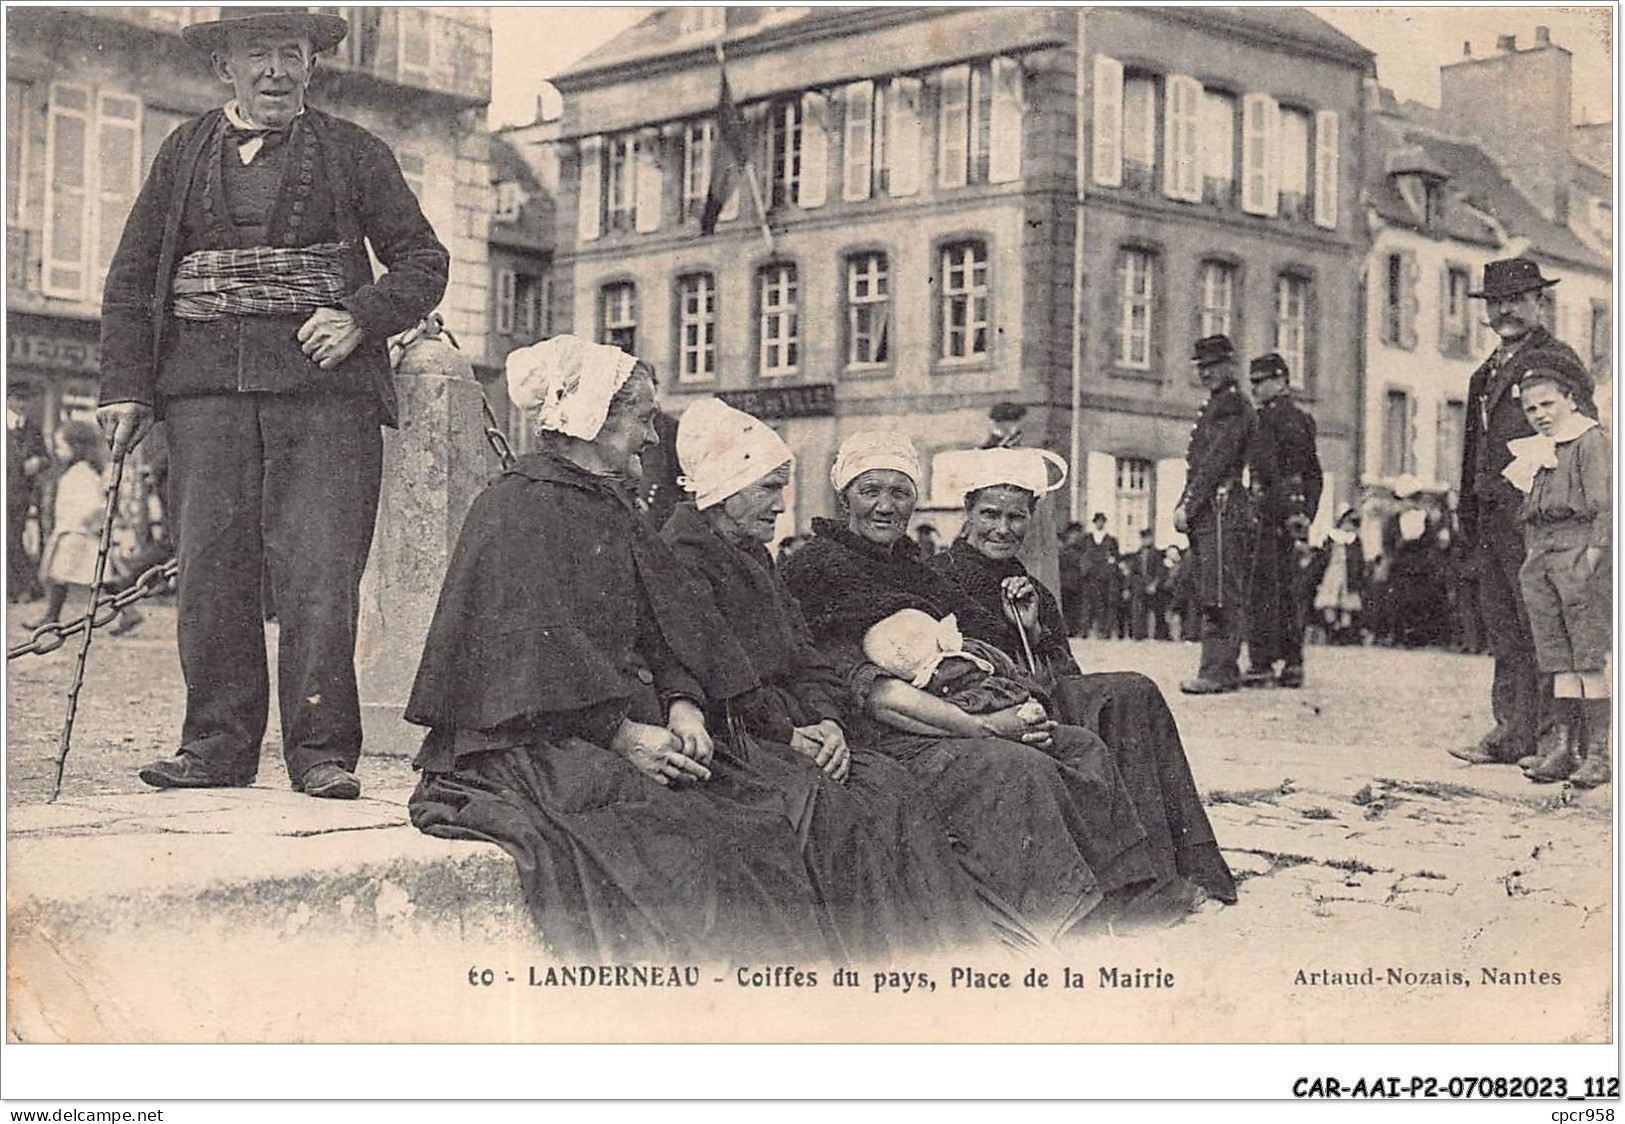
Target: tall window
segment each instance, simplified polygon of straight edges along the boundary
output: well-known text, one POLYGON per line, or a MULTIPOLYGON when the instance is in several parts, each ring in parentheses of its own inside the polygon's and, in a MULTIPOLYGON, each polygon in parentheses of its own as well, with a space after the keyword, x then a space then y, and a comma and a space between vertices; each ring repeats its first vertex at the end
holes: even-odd
POLYGON ((850 369, 872 368, 886 364, 890 358, 890 281, 886 255, 876 252, 851 255, 846 261, 847 333, 846 366, 850 369))
POLYGON ((1451 399, 1441 402, 1438 408, 1436 465, 1434 475, 1438 480, 1452 482, 1462 463, 1466 410, 1465 402, 1451 399))
POLYGON ((1307 278, 1285 273, 1277 279, 1276 294, 1275 350, 1286 360, 1290 371, 1290 385, 1297 389, 1303 388, 1308 380, 1310 283, 1307 278))
POLYGON ((79 299, 97 294, 140 185, 142 102, 137 98, 107 90, 95 92, 86 86, 53 82, 49 91, 45 215, 43 291, 48 295, 79 299))
POLYGON ((769 208, 778 208, 796 202, 801 173, 802 126, 802 105, 798 97, 772 103, 768 108, 768 162, 770 185, 769 208))
POLYGON ((700 273, 682 276, 678 280, 679 381, 699 381, 713 378, 717 372, 716 341, 716 284, 711 274, 700 273))
POLYGON ((1412 403, 1409 393, 1400 389, 1389 389, 1385 394, 1382 431, 1382 474, 1388 478, 1415 472, 1414 444, 1412 440, 1412 403))
POLYGON ((1137 370, 1149 370, 1152 365, 1152 343, 1155 309, 1155 255, 1146 250, 1133 248, 1122 251, 1118 265, 1119 314, 1117 363, 1121 366, 1137 370))
POLYGON ((636 211, 636 137, 632 132, 607 138, 605 144, 603 186, 604 228, 608 230, 631 231, 635 229, 636 211))
POLYGON ((1390 254, 1385 260, 1382 338, 1385 343, 1398 343, 1403 337, 1403 312, 1405 303, 1404 284, 1405 265, 1403 257, 1398 254, 1390 254))
POLYGON ((1203 199, 1212 203, 1227 204, 1233 199, 1235 179, 1235 157, 1238 133, 1238 120, 1235 96, 1220 91, 1208 90, 1203 93, 1202 124, 1203 199))
POLYGON ((944 186, 961 186, 967 183, 986 183, 989 179, 993 101, 991 61, 986 60, 973 64, 956 66, 943 71, 940 78, 940 105, 938 117, 939 182, 944 186))
POLYGON ((1280 156, 1278 166, 1279 212, 1283 217, 1306 218, 1311 217, 1309 186, 1309 171, 1313 158, 1311 147, 1312 117, 1308 112, 1292 107, 1282 106, 1279 112, 1279 132, 1280 156))
POLYGON ((1442 293, 1440 349, 1446 354, 1459 355, 1467 353, 1469 347, 1470 315, 1470 301, 1467 295, 1470 287, 1470 279, 1467 269, 1458 267, 1449 267, 1446 272, 1442 293))
POLYGON ((637 354, 637 302, 635 285, 629 282, 605 285, 600 291, 600 342, 618 347, 630 354, 637 354))
POLYGON ((435 27, 435 18, 429 9, 402 7, 397 10, 398 29, 397 50, 398 77, 422 83, 427 80, 434 66, 434 47, 437 31, 444 33, 449 29, 435 27))
POLYGON ((710 185, 714 123, 710 120, 689 122, 684 126, 682 190, 680 222, 696 219, 701 215, 710 185))
POLYGON ((1140 531, 1153 526, 1153 496, 1152 492, 1153 466, 1150 461, 1133 458, 1116 458, 1116 493, 1117 533, 1124 554, 1130 552, 1138 542, 1140 531))
POLYGON ((989 313, 988 308, 989 288, 987 248, 982 242, 965 242, 946 245, 941 250, 941 270, 940 347, 939 356, 943 361, 982 358, 988 354, 989 313))
POLYGON ((759 371, 765 377, 778 377, 795 374, 799 362, 799 321, 797 271, 792 263, 764 267, 758 274, 759 300, 759 371))
POLYGON ((1198 338, 1218 334, 1232 335, 1235 280, 1235 268, 1227 263, 1214 261, 1202 262, 1201 273, 1201 302, 1198 338))
POLYGON ((496 274, 495 330, 498 335, 537 339, 549 335, 550 279, 547 274, 521 273, 501 267, 496 274))
POLYGON ((1125 75, 1123 82, 1123 186, 1149 190, 1154 186, 1157 140, 1157 81, 1153 76, 1132 74, 1125 75))

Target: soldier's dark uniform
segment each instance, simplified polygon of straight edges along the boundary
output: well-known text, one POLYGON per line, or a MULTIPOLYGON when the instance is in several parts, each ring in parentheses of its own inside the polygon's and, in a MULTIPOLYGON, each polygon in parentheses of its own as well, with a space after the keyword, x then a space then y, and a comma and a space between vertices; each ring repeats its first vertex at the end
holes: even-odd
MULTIPOLYGON (((1247 637, 1250 680, 1273 677, 1273 664, 1282 661, 1281 686, 1302 686, 1304 618, 1295 555, 1320 501, 1324 478, 1316 449, 1316 427, 1313 417, 1293 403, 1284 390, 1257 409, 1257 427, 1249 454, 1249 474, 1258 526, 1248 604, 1247 637)), ((1253 360, 1249 375, 1255 384, 1274 378, 1288 378, 1289 372, 1283 357, 1273 353, 1253 360)))
MULTIPOLYGON (((1241 482, 1247 454, 1256 426, 1255 409, 1232 381, 1211 392, 1191 436, 1187 453, 1187 481, 1179 504, 1185 511, 1195 576, 1194 600, 1201 615, 1201 663, 1197 679, 1181 684, 1186 693, 1212 693, 1236 688, 1240 678, 1238 660, 1242 641, 1247 577, 1254 531, 1250 497, 1241 482)), ((1234 362, 1233 347, 1225 336, 1198 340, 1194 361, 1203 366, 1216 362, 1234 362)))
MULTIPOLYGON (((1512 459, 1507 443, 1533 434, 1515 388, 1537 354, 1558 352, 1584 370, 1576 353, 1538 325, 1510 346, 1505 342, 1470 376, 1459 509, 1460 524, 1469 563, 1477 573, 1480 616, 1494 663, 1492 705, 1496 726, 1480 745, 1483 755, 1510 762, 1534 751, 1540 722, 1549 709, 1550 685, 1542 684, 1518 576, 1525 554, 1523 529, 1516 520, 1524 495, 1500 473, 1512 459)), ((1486 265, 1485 293, 1505 295, 1553 283, 1540 277, 1537 265, 1526 258, 1486 265)), ((1588 381, 1576 396, 1583 413, 1595 418, 1594 385, 1588 381)))

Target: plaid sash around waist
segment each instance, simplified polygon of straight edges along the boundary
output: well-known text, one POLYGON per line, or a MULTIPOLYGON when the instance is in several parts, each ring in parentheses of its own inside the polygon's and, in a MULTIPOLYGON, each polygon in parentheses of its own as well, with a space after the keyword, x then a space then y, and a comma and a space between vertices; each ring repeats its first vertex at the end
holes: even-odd
POLYGON ((211 322, 229 316, 306 314, 320 307, 337 305, 346 294, 343 262, 349 243, 337 242, 298 248, 253 247, 244 249, 197 250, 180 258, 172 283, 172 312, 178 319, 211 322))

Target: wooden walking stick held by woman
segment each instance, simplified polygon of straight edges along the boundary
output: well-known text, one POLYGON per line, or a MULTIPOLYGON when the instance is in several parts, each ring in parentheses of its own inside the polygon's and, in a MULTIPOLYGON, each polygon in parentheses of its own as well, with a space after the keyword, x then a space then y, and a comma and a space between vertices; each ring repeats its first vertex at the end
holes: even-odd
POLYGON ((90 590, 90 607, 78 653, 74 675, 68 691, 67 711, 61 733, 50 802, 54 803, 60 794, 66 759, 69 752, 79 693, 83 682, 88 652, 96 626, 95 612, 100 598, 110 546, 125 457, 124 451, 115 455, 106 489, 106 498, 96 560, 90 590))

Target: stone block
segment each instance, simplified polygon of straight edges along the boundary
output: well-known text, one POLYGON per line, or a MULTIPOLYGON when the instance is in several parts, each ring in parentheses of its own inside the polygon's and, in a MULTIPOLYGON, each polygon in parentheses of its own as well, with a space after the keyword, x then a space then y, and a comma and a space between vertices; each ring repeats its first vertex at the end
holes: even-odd
MULTIPOLYGON (((453 546, 468 506, 498 466, 485 439, 480 388, 469 364, 476 351, 457 352, 443 341, 424 341, 406 353, 394 378, 400 403, 400 429, 386 432, 382 495, 371 555, 362 584, 357 659, 366 752, 408 755, 416 752, 423 731, 404 723, 402 715, 453 546)), ((479 343, 458 338, 467 348, 479 343)))

